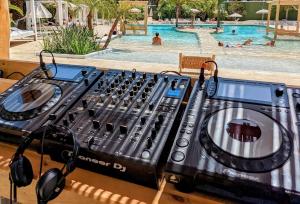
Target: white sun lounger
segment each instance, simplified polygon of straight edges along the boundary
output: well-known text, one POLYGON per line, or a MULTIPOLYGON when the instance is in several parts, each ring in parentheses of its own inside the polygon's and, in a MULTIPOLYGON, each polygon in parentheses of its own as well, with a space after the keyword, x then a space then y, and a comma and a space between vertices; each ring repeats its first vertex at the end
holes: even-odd
POLYGON ((23 38, 34 36, 34 32, 31 30, 21 30, 15 27, 12 27, 11 30, 10 36, 10 40, 14 40, 25 39, 23 38))

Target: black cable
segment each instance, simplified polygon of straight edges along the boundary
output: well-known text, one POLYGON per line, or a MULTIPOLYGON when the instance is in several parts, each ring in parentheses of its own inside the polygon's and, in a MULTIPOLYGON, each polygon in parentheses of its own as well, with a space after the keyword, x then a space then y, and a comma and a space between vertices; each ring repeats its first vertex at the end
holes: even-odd
POLYGON ((25 75, 23 73, 19 72, 13 72, 6 77, 6 78, 10 78, 11 76, 15 74, 17 74, 21 75, 24 79, 25 75))
POLYGON ((58 69, 56 64, 54 56, 52 52, 48 50, 42 50, 39 55, 40 61, 40 66, 43 71, 48 79, 52 79, 55 78, 55 77, 57 74, 58 69), (55 73, 54 75, 50 77, 48 74, 49 69, 50 69, 52 68, 47 69, 46 66, 46 65, 43 60, 43 55, 42 57, 43 52, 46 52, 51 54, 52 56, 52 64, 54 65, 55 69, 55 73))
POLYGON ((43 164, 44 148, 44 142, 46 133, 49 126, 50 125, 47 125, 44 130, 43 133, 41 143, 41 155, 40 162, 39 173, 39 177, 41 177, 43 164))
POLYGON ((179 72, 175 71, 172 71, 166 70, 159 73, 161 74, 172 73, 176 74, 180 76, 182 76, 179 72))
POLYGON ((9 173, 10 189, 10 204, 12 204, 12 198, 13 200, 12 195, 12 189, 13 183, 11 178, 11 174, 9 173))

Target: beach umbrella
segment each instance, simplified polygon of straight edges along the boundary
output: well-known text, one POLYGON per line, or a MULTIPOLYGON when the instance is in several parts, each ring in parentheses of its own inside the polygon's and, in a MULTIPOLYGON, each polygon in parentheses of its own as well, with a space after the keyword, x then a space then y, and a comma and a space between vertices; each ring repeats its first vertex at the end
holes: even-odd
POLYGON ((200 13, 201 12, 197 9, 190 9, 190 11, 194 14, 200 13))
POLYGON ((71 8, 69 9, 75 11, 73 10, 77 9, 78 5, 77 7, 75 4, 68 2, 67 1, 68 7, 69 8, 71 8))
POLYGON ((129 10, 129 13, 135 13, 136 14, 141 13, 141 10, 137 8, 133 8, 129 10))
POLYGON ((241 18, 243 16, 237 13, 234 13, 230 15, 227 17, 234 18, 241 18))
POLYGON ((34 14, 36 19, 39 19, 40 29, 41 32, 41 19, 43 19, 52 18, 52 14, 50 13, 48 9, 43 6, 42 3, 39 2, 35 8, 35 9, 30 10, 30 12, 25 16, 28 18, 34 18, 34 14), (35 13, 34 12, 35 10, 35 13))
POLYGON ((264 16, 266 13, 267 15, 269 11, 265 9, 260 9, 262 10, 259 10, 255 13, 258 14, 262 15, 262 21, 264 18, 264 16))

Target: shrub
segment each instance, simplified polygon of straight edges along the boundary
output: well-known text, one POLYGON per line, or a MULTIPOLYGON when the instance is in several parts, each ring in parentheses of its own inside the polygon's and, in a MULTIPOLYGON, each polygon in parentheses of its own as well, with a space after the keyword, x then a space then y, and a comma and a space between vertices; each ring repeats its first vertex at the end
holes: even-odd
POLYGON ((44 37, 43 40, 43 49, 48 50, 54 53, 69 54, 73 54, 82 55, 90 53, 99 50, 99 46, 97 42, 96 41, 96 37, 93 33, 93 31, 91 31, 86 27, 76 26, 75 25, 68 27, 64 28, 62 27, 57 30, 53 30, 53 33, 44 37))

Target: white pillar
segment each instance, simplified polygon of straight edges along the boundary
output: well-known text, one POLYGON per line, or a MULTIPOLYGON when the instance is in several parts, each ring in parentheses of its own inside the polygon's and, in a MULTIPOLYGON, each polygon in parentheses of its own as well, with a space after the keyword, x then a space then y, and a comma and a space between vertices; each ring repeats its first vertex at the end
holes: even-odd
POLYGON ((62 0, 57 0, 57 19, 58 17, 57 21, 61 27, 62 25, 63 27, 63 11, 62 0))
POLYGON ((35 2, 34 0, 30 0, 30 5, 31 15, 32 13, 31 17, 32 21, 31 22, 33 27, 34 35, 34 40, 37 40, 37 29, 36 14, 36 9, 35 2))
POLYGON ((64 11, 65 15, 65 19, 68 25, 69 20, 68 9, 68 3, 66 2, 64 2, 64 9, 65 13, 64 11))

